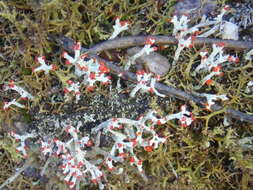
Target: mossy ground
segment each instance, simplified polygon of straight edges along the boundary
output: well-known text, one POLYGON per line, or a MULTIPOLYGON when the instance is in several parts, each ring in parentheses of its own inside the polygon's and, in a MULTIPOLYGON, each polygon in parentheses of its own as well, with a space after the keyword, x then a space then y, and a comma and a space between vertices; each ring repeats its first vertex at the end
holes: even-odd
MULTIPOLYGON (((141 0, 80 0, 76 1, 64 0, 10 0, 0 2, 0 86, 12 79, 16 81, 36 97, 35 101, 27 105, 25 109, 13 108, 7 111, 0 110, 1 125, 0 130, 0 185, 22 164, 21 159, 15 151, 16 144, 8 137, 7 132, 13 129, 13 123, 21 118, 27 122, 34 124, 35 116, 46 114, 52 116, 66 117, 71 113, 94 113, 98 122, 111 117, 114 112, 114 117, 131 116, 132 111, 129 106, 136 110, 134 116, 146 111, 145 108, 154 108, 161 114, 178 112, 180 105, 186 103, 174 98, 166 98, 162 101, 160 98, 145 96, 139 98, 139 102, 134 99, 128 99, 127 95, 118 95, 116 91, 109 91, 109 87, 100 87, 89 95, 83 88, 84 98, 83 104, 75 105, 71 102, 64 102, 59 91, 62 83, 74 76, 69 73, 69 69, 65 69, 63 61, 60 56, 62 50, 47 38, 49 34, 65 35, 81 42, 83 46, 88 47, 107 39, 112 32, 113 18, 120 15, 122 19, 130 20, 133 24, 131 29, 123 35, 146 34, 171 34, 172 26, 166 21, 172 14, 175 0, 158 3, 154 0, 147 1, 141 0), (33 59, 39 55, 44 55, 59 68, 56 72, 48 75, 32 73, 32 68, 38 66, 33 59), (58 92, 57 96, 52 97, 55 91, 58 92), (120 108, 127 110, 121 114, 120 108), (106 107, 117 109, 112 111, 106 107), (105 110, 99 109, 104 106, 105 110), (114 101, 119 100, 120 104, 114 101)), ((244 150, 238 144, 238 140, 253 135, 253 125, 233 120, 227 128, 223 126, 224 110, 211 113, 199 108, 192 103, 187 103, 192 109, 197 118, 190 128, 181 128, 174 120, 158 128, 160 133, 171 136, 168 142, 152 153, 146 153, 139 149, 139 155, 144 160, 144 169, 151 180, 144 182, 129 166, 125 167, 128 178, 124 175, 118 176, 108 176, 109 181, 108 188, 117 189, 191 189, 195 190, 210 189, 253 189, 253 161, 252 150, 244 150)), ((251 62, 247 62, 242 58, 243 52, 232 52, 239 56, 242 61, 237 65, 226 68, 224 76, 214 81, 216 85, 201 88, 198 92, 225 94, 229 96, 230 100, 225 102, 224 106, 248 113, 253 113, 252 95, 245 92, 246 85, 253 74, 253 67, 251 62)), ((188 51, 184 51, 181 56, 180 64, 169 72, 162 80, 166 84, 171 85, 186 91, 192 91, 202 76, 192 77, 190 73, 195 65, 199 63, 199 51, 209 47, 202 47, 188 51)), ((31 178, 20 177, 7 187, 11 189, 43 189, 44 184, 34 185, 31 178)), ((18 94, 0 91, 0 108, 3 101, 12 99, 18 94)), ((173 59, 176 46, 171 46, 162 52, 169 60, 173 59)), ((219 1, 220 5, 226 1, 219 1)))

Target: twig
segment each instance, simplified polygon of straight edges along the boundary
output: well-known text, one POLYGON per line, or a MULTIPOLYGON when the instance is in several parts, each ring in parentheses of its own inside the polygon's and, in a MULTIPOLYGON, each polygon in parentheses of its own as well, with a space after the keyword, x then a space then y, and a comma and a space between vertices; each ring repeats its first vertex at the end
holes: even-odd
MULTIPOLYGON (((199 97, 188 92, 183 91, 170 86, 165 85, 161 83, 157 83, 156 82, 155 87, 159 92, 168 96, 173 96, 186 101, 192 101, 199 105, 200 107, 204 107, 203 105, 206 103, 204 98, 199 97)), ((112 62, 110 62, 101 58, 97 55, 93 53, 88 54, 91 58, 95 58, 101 61, 105 62, 105 63, 110 70, 110 72, 117 75, 121 74, 121 78, 125 79, 135 83, 137 82, 136 76, 134 73, 126 71, 121 68, 117 66, 112 62)), ((239 111, 228 108, 226 110, 226 114, 227 114, 233 118, 242 121, 248 122, 252 124, 253 124, 253 115, 249 115, 239 111)), ((66 50, 72 53, 73 53, 73 49, 74 41, 66 37, 61 37, 54 40, 58 43, 66 50)), ((215 104, 210 108, 214 111, 217 111, 222 109, 223 107, 219 105, 215 104)), ((82 51, 87 52, 87 49, 83 48, 82 47, 82 51)), ((117 45, 117 47, 121 47, 124 45, 117 45)), ((139 40, 134 44, 138 44, 139 40)), ((91 52, 90 50, 94 48, 92 48, 88 50, 91 52)), ((105 43, 106 45, 106 42, 102 42, 105 43)))
MULTIPOLYGON (((88 49, 83 48, 85 49, 83 50, 89 53, 97 54, 104 51, 114 49, 121 48, 125 48, 144 45, 147 38, 150 37, 154 38, 156 40, 156 44, 159 45, 177 44, 179 42, 174 38, 176 37, 160 35, 154 36, 150 35, 148 36, 130 36, 112 39, 113 40, 107 40, 103 42, 99 43, 88 49)), ((198 37, 194 42, 194 45, 197 46, 211 45, 215 43, 223 43, 226 48, 238 50, 242 50, 253 49, 253 42, 242 41, 230 40, 224 40, 213 38, 198 37)), ((70 43, 68 38, 64 36, 59 37, 53 36, 55 35, 50 35, 49 38, 50 40, 54 40, 56 41, 63 46, 63 44, 69 47, 74 44, 67 44, 70 43)))
MULTIPOLYGON (((105 41, 98 44, 89 49, 88 49, 87 53, 92 53, 96 54, 107 50, 121 48, 125 48, 144 45, 147 38, 150 37, 154 38, 157 45, 176 44, 178 43, 175 37, 169 36, 165 36, 161 35, 157 36, 153 36, 149 35, 151 36, 131 36, 123 37, 105 41)), ((224 46, 227 48, 238 50, 252 49, 253 47, 253 42, 240 41, 232 40, 224 40, 212 38, 208 38, 200 37, 194 41, 194 45, 196 46, 211 45, 215 43, 224 43, 224 46)))
POLYGON ((11 183, 25 170, 30 166, 31 166, 31 165, 34 160, 35 159, 31 158, 30 159, 26 161, 24 165, 13 175, 7 179, 4 183, 0 185, 0 189, 4 188, 5 186, 10 184, 11 183))

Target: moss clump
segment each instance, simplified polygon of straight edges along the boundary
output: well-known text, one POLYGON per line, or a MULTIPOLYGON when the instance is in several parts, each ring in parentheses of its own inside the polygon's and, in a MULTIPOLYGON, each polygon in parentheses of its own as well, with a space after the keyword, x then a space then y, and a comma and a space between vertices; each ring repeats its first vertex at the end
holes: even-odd
MULTIPOLYGON (((30 130, 37 129, 46 134, 50 130, 58 132, 49 121, 71 119, 75 121, 83 117, 84 113, 94 114, 95 122, 84 123, 90 128, 111 117, 136 117, 150 108, 155 109, 161 114, 177 112, 179 105, 186 103, 172 97, 164 99, 146 95, 130 100, 127 94, 119 93, 115 90, 110 91, 108 87, 100 87, 94 92, 90 94, 81 89, 84 97, 79 105, 64 101, 61 86, 66 80, 76 78, 71 73, 71 68, 66 68, 62 60, 58 61, 62 50, 47 38, 50 34, 59 35, 65 35, 81 42, 84 46, 89 47, 108 38, 112 32, 113 18, 120 15, 123 20, 132 20, 133 26, 125 35, 144 34, 171 34, 172 26, 167 23, 167 19, 172 15, 173 6, 177 1, 155 1, 133 0, 89 0, 85 1, 45 0, 11 0, 7 1, 0 1, 0 55, 0 87, 10 80, 15 80, 32 94, 36 95, 36 99, 24 109, 13 108, 7 111, 0 110, 0 163, 0 184, 4 182, 14 171, 21 164, 19 155, 15 151, 15 143, 7 135, 21 115, 24 121, 30 122, 30 130), (34 57, 44 55, 50 58, 50 63, 58 65, 58 70, 47 75, 40 73, 32 74, 32 68, 37 66, 34 57)), ((252 125, 237 121, 231 121, 230 126, 223 126, 224 110, 211 113, 198 107, 193 103, 189 103, 198 120, 189 128, 180 128, 176 122, 172 121, 163 126, 158 127, 157 132, 170 136, 169 141, 150 154, 138 150, 144 162, 144 169, 150 179, 146 183, 127 166, 125 166, 126 175, 116 176, 108 176, 108 188, 117 189, 209 189, 251 189, 253 185, 252 176, 253 164, 252 150, 243 148, 238 141, 243 138, 253 136, 252 125)), ((231 99, 224 105, 248 113, 253 113, 252 94, 247 94, 245 90, 247 83, 252 78, 253 64, 244 60, 242 52, 235 52, 242 60, 240 64, 226 69, 223 77, 215 80, 215 86, 202 87, 198 92, 225 94, 231 99)), ((186 91, 194 91, 194 87, 198 84, 197 78, 191 76, 190 72, 199 62, 199 52, 205 49, 209 50, 207 46, 196 49, 182 51, 180 63, 162 78, 162 82, 176 87, 186 91)), ((40 184, 32 183, 32 179, 21 176, 13 183, 9 185, 9 189, 43 189, 40 184)), ((0 107, 3 107, 2 102, 15 98, 16 94, 1 91, 0 98, 0 107)), ((63 189, 62 184, 55 177, 47 185, 47 189, 63 189)), ((173 60, 175 47, 171 46, 162 52, 169 60, 173 60)), ((121 84, 128 90, 129 82, 121 84)), ((217 2, 222 5, 227 1, 221 0, 217 2)), ((106 52, 110 56, 118 52, 106 52)), ((82 189, 93 188, 89 186, 82 189)))

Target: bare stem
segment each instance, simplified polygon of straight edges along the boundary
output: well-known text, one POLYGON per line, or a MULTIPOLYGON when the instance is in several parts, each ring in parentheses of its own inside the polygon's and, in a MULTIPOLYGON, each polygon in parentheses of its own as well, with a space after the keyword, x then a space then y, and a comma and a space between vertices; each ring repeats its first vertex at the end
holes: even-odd
MULTIPOLYGON (((157 45, 161 45, 176 44, 179 42, 174 38, 176 37, 161 35, 153 36, 149 35, 151 36, 130 36, 112 39, 113 40, 108 40, 97 44, 92 47, 92 48, 88 49, 87 53, 92 53, 96 54, 107 50, 121 48, 126 48, 130 47, 137 46, 145 45, 145 42, 147 38, 151 37, 155 39, 157 45)), ((226 48, 238 50, 251 49, 253 48, 253 42, 240 41, 232 40, 224 40, 212 38, 199 37, 194 41, 194 45, 197 46, 211 45, 215 43, 223 43, 226 48)))
POLYGON ((34 160, 32 157, 31 159, 27 160, 23 166, 13 175, 6 180, 1 186, 0 184, 0 189, 1 189, 7 185, 8 185, 14 181, 20 174, 30 166, 31 166, 31 165, 34 160))

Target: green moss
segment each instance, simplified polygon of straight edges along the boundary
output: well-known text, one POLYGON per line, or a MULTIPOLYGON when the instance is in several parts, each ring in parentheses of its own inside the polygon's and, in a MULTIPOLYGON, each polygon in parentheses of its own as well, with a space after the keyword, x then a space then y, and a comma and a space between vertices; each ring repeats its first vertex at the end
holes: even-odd
MULTIPOLYGON (((8 1, 0 1, 0 44, 1 48, 0 65, 0 86, 12 78, 37 97, 32 104, 27 106, 25 110, 16 109, 7 111, 0 110, 1 132, 10 130, 11 123, 21 114, 26 122, 33 121, 30 114, 39 111, 49 113, 54 117, 58 117, 56 113, 60 113, 65 116, 71 113, 86 110, 93 110, 97 121, 102 121, 109 117, 132 116, 137 117, 141 112, 145 113, 147 106, 157 110, 160 115, 177 112, 180 105, 186 103, 173 98, 167 98, 165 102, 159 98, 143 96, 138 99, 131 99, 123 98, 115 91, 109 92, 108 88, 100 88, 90 95, 82 88, 85 99, 82 104, 78 105, 62 102, 62 91, 57 91, 58 102, 52 102, 52 96, 51 92, 53 88, 60 89, 65 85, 67 80, 75 78, 70 69, 64 66, 63 60, 59 61, 61 50, 46 38, 49 34, 60 35, 65 35, 81 42, 85 47, 89 47, 108 38, 111 34, 115 16, 120 16, 124 20, 129 20, 133 23, 131 31, 126 31, 123 35, 142 34, 171 34, 172 26, 167 23, 167 19, 173 14, 173 6, 177 0, 167 1, 158 8, 156 1, 132 0, 89 0, 85 1, 57 0, 27 0, 17 1, 12 0, 8 1), (56 64, 58 68, 56 72, 45 75, 41 73, 32 73, 32 68, 39 66, 33 59, 40 55, 46 55, 48 62, 56 64), (112 113, 111 108, 116 109, 112 113)), ((144 168, 149 178, 148 182, 143 181, 138 174, 134 173, 132 167, 128 165, 123 166, 126 171, 126 175, 116 176, 108 176, 108 187, 115 189, 127 189, 252 189, 252 152, 243 150, 238 144, 239 139, 253 135, 252 125, 234 121, 228 128, 222 125, 225 110, 210 113, 198 107, 193 103, 189 103, 198 120, 189 128, 180 128, 175 121, 170 121, 164 126, 160 126, 156 129, 162 134, 169 137, 168 142, 155 151, 149 154, 141 150, 137 150, 140 156, 144 161, 144 168)), ((223 77, 215 80, 215 87, 202 87, 198 92, 210 92, 229 95, 230 99, 224 106, 250 113, 253 113, 252 95, 248 94, 244 90, 252 72, 252 63, 246 63, 243 59, 239 66, 233 64, 233 69, 227 69, 223 77)), ((165 83, 187 91, 193 91, 199 80, 189 74, 193 67, 199 63, 199 50, 209 49, 205 47, 182 52, 180 63, 169 72, 161 81, 165 83)), ((8 164, 0 167, 2 171, 6 171, 4 178, 11 175, 13 167, 20 160, 20 156, 15 151, 15 142, 6 136, 0 138, 0 161, 8 164)), ((175 47, 171 46, 163 52, 171 62, 174 55, 175 47)), ((50 185, 56 189, 64 189, 58 178, 53 178, 50 185)), ((3 101, 16 96, 4 91, 0 95, 1 107, 3 101)), ((21 188, 20 182, 31 186, 29 179, 22 179, 15 183, 14 189, 21 188)), ((229 1, 220 0, 218 5, 223 5, 229 1)), ((84 189, 94 188, 87 185, 84 189)), ((4 181, 0 175, 0 184, 4 181)), ((242 53, 238 52, 238 56, 242 57, 242 53)))

